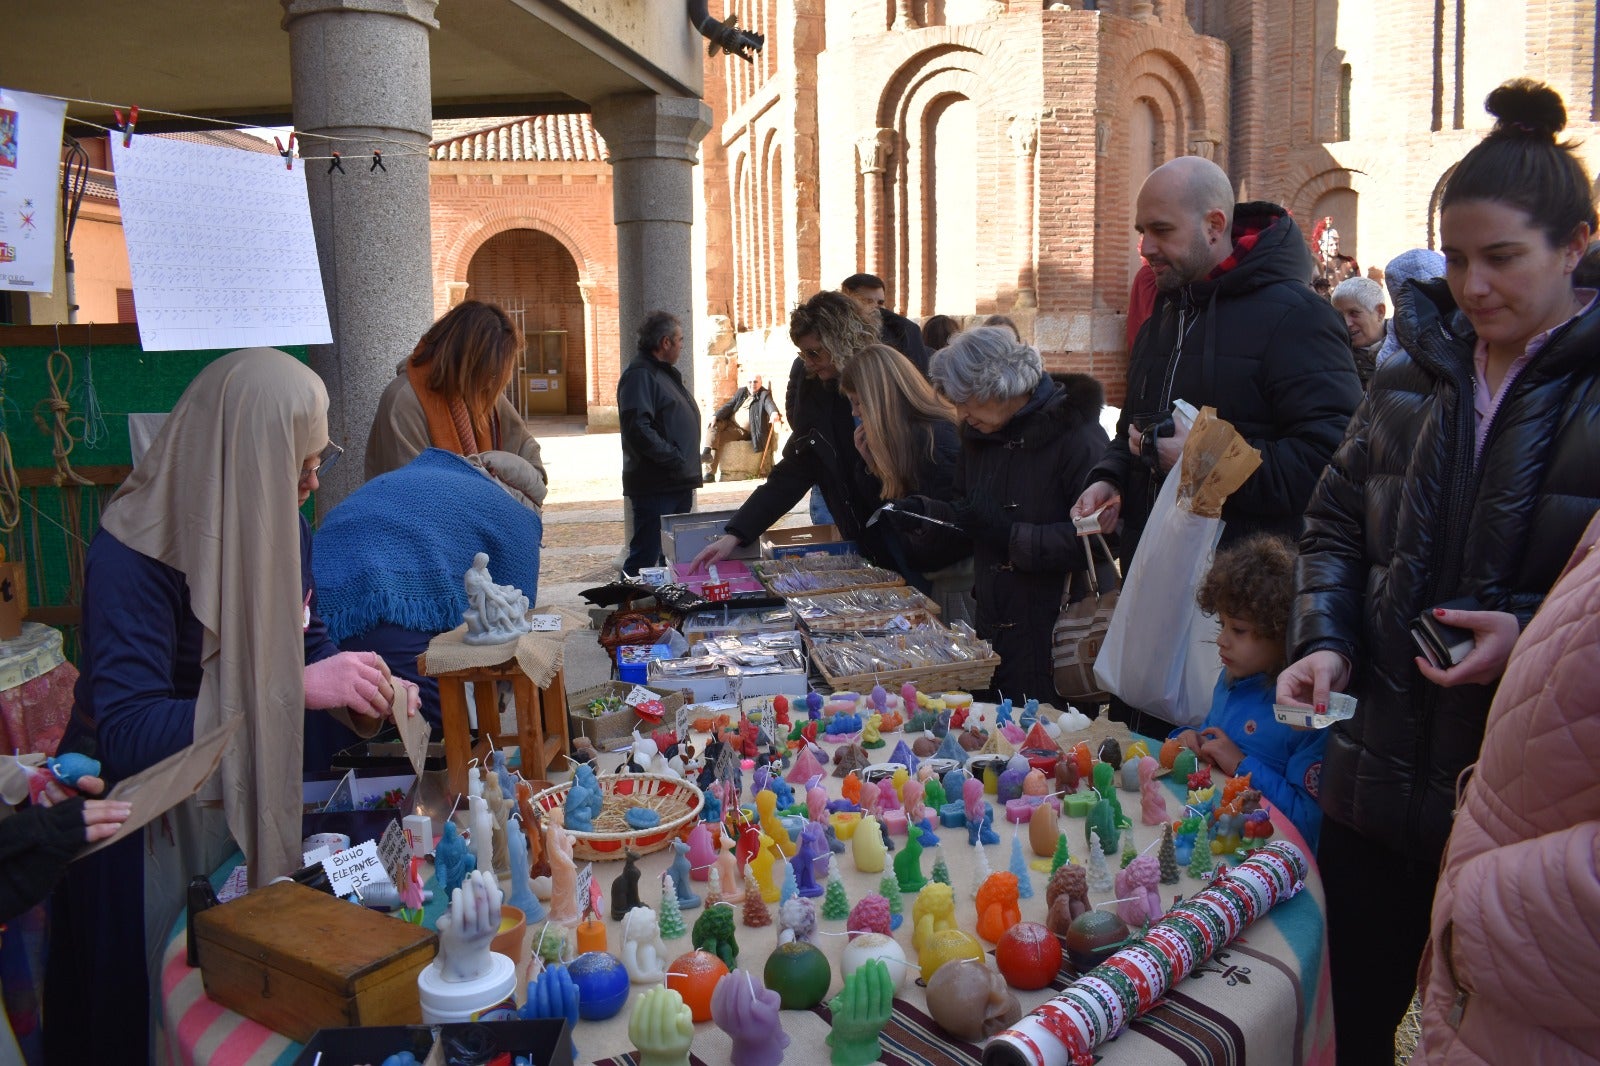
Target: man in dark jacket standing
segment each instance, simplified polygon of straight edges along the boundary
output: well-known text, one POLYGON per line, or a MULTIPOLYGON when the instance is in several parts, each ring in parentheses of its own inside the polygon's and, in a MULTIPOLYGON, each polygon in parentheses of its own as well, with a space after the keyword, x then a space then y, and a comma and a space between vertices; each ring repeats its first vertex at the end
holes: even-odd
POLYGON ((1213 408, 1262 453, 1262 467, 1225 503, 1223 544, 1258 530, 1298 537, 1305 505, 1363 394, 1339 315, 1308 286, 1314 266, 1303 237, 1286 210, 1269 203, 1237 204, 1227 175, 1211 161, 1191 156, 1173 160, 1151 172, 1138 195, 1135 224, 1142 236, 1140 250, 1155 276, 1157 296, 1153 313, 1140 330, 1130 357, 1125 403, 1115 435, 1072 511, 1076 517, 1100 512, 1102 529, 1110 533, 1122 519, 1121 559, 1126 574, 1164 477, 1181 455, 1186 431, 1173 425, 1170 412, 1175 399, 1213 408))
POLYGON ((623 492, 632 506, 633 527, 624 571, 637 574, 639 568, 662 564, 660 519, 664 515, 690 512, 694 491, 702 485, 700 454, 700 411, 676 367, 683 345, 683 331, 677 317, 660 310, 648 315, 639 329, 636 355, 618 380, 617 395, 623 457, 623 492))
POLYGON ((880 323, 880 335, 882 342, 904 354, 924 376, 928 375, 930 357, 917 324, 886 307, 886 289, 882 279, 873 274, 859 273, 846 278, 840 286, 841 291, 857 301, 870 314, 876 313, 880 323))

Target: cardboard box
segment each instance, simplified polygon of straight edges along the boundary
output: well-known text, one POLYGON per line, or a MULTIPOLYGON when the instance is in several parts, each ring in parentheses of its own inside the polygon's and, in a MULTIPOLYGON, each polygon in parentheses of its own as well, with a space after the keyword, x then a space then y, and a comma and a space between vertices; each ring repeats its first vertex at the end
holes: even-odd
POLYGON ((774 559, 820 552, 832 555, 841 555, 856 551, 855 541, 841 540, 837 526, 832 524, 789 527, 770 530, 760 538, 760 553, 762 558, 774 559))
MULTIPOLYGON (((662 516, 661 520, 662 548, 668 563, 689 563, 709 544, 724 535, 726 524, 737 512, 730 509, 662 516)), ((755 543, 735 549, 730 559, 749 559, 758 557, 760 547, 755 543)))
POLYGON ((437 1038, 443 1043, 468 1030, 487 1034, 494 1044, 495 1052, 525 1056, 542 1066, 570 1066, 574 1061, 570 1030, 565 1019, 480 1022, 473 1024, 448 1024, 438 1027, 418 1026, 404 1027, 394 1026, 321 1030, 308 1042, 295 1062, 297 1066, 307 1066, 362 1062, 380 1063, 393 1054, 409 1050, 418 1062, 426 1062, 437 1038))
POLYGON ((417 1024, 421 1019, 417 977, 437 953, 436 933, 377 913, 293 882, 278 882, 195 915, 194 927, 205 991, 213 1001, 302 1043, 320 1029, 351 1026, 417 1024))

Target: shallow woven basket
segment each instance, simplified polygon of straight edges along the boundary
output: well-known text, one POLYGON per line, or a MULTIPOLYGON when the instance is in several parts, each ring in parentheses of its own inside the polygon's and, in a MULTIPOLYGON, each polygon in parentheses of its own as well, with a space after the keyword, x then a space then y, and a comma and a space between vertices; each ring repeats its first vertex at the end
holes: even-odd
MULTIPOLYGON (((694 784, 655 774, 617 774, 597 778, 602 795, 602 808, 593 831, 565 830, 572 839, 574 859, 586 861, 623 860, 628 849, 641 856, 664 848, 685 827, 697 818, 704 804, 704 795, 694 784), (644 830, 631 829, 625 821, 625 814, 631 807, 646 807, 656 811, 661 819, 657 825, 644 830)), ((533 802, 542 811, 549 811, 564 804, 571 782, 547 788, 533 797, 533 802)))

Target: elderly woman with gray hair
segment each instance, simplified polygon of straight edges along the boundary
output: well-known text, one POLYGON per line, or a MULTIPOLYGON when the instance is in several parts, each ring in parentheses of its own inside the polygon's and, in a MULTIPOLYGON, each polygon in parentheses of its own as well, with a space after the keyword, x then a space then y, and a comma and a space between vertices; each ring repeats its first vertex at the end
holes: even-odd
POLYGON ((933 568, 971 551, 975 569, 976 628, 1002 658, 993 683, 1005 696, 1049 698, 1054 694, 1051 638, 1067 576, 1087 567, 1082 541, 1076 536, 1070 509, 1108 440, 1098 421, 1104 398, 1100 384, 1085 374, 1046 375, 1039 352, 1004 327, 978 327, 956 335, 930 362, 930 380, 955 407, 962 424, 954 504, 914 495, 896 506, 960 528, 961 533, 908 516, 900 519, 915 561, 933 568))

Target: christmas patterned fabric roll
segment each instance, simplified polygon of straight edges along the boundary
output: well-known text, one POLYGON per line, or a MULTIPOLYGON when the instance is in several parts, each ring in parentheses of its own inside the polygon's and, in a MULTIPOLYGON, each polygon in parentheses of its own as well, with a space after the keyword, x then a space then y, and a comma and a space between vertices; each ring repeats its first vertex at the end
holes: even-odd
POLYGON ((1273 841, 1153 923, 1141 940, 1118 951, 1102 965, 1086 973, 1056 997, 990 1040, 984 1051, 984 1066, 1092 1066, 1092 1051, 1154 1005, 1161 996, 1273 906, 1301 891, 1308 872, 1307 860, 1298 847, 1286 841, 1273 841))

